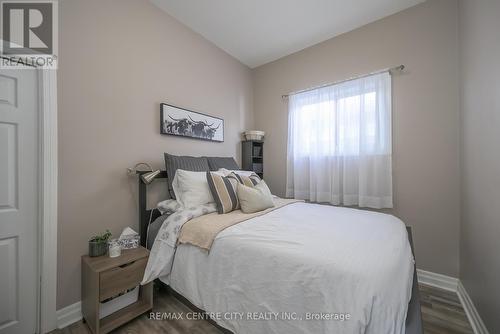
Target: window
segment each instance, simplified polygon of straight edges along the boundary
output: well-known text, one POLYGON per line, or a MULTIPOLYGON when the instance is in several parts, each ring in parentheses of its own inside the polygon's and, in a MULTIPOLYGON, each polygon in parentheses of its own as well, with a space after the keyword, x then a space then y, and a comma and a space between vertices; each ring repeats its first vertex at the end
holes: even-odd
POLYGON ((292 95, 289 99, 287 194, 299 198, 340 204, 376 207, 392 207, 391 146, 391 79, 389 73, 384 73, 292 95))

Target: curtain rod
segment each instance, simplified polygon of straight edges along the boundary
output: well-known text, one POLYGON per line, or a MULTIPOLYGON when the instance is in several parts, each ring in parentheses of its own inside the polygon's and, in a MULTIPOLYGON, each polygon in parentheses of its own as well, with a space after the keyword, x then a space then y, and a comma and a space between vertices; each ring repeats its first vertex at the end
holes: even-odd
POLYGON ((400 65, 395 67, 389 68, 387 68, 366 74, 357 76, 342 80, 317 86, 316 86, 301 90, 292 92, 284 95, 282 95, 282 99, 286 99, 291 95, 293 95, 321 88, 338 84, 358 79, 364 78, 369 76, 378 74, 386 72, 402 71, 405 67, 405 65, 400 65))

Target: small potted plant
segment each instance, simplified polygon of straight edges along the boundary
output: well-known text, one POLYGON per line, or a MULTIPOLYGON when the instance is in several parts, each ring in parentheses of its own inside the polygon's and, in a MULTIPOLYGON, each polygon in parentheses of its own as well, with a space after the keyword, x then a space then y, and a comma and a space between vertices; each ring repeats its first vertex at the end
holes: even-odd
POLYGON ((106 232, 100 235, 97 235, 93 237, 89 240, 89 256, 92 257, 103 256, 101 255, 107 254, 106 253, 108 246, 108 241, 112 234, 109 230, 106 230, 106 232))

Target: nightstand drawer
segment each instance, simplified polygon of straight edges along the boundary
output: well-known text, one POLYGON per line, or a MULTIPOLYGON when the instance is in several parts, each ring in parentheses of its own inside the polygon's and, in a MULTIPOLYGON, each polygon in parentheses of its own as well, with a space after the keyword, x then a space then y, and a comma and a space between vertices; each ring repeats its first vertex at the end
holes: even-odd
POLYGON ((148 258, 143 258, 129 263, 101 272, 99 277, 100 285, 99 300, 101 301, 114 296, 126 290, 137 286, 142 280, 148 258))

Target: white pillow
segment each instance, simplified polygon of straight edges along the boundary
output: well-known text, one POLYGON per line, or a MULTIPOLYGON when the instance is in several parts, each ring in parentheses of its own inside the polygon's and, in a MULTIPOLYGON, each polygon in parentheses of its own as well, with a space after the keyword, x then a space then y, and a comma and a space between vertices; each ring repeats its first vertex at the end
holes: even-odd
POLYGON ((201 205, 214 202, 214 199, 209 188, 207 179, 206 172, 195 172, 178 169, 175 174, 172 185, 177 201, 185 208, 195 207, 201 205))
POLYGON ((252 171, 238 170, 230 170, 223 168, 221 168, 216 172, 221 173, 222 173, 223 176, 227 176, 232 173, 239 174, 237 175, 247 176, 247 177, 253 174, 255 174, 256 173, 252 171))
POLYGON ((264 210, 269 208, 274 207, 274 203, 272 195, 266 183, 263 180, 253 187, 246 186, 242 184, 238 183, 237 194, 241 209, 242 212, 247 213, 252 213, 264 210))

